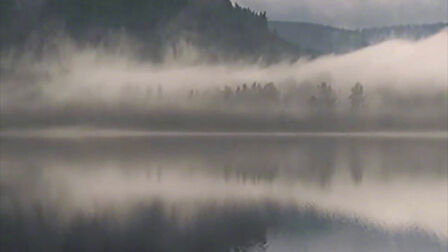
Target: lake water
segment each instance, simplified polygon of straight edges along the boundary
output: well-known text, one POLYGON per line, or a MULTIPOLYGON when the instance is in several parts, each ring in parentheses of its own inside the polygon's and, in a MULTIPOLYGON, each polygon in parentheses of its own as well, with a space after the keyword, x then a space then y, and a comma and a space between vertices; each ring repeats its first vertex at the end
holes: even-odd
POLYGON ((0 192, 1 228, 0 235, 2 251, 315 251, 448 251, 448 184, 447 159, 448 145, 446 137, 401 135, 334 135, 206 134, 201 135, 163 134, 107 134, 99 137, 47 137, 3 135, 0 142, 1 163, 0 192))

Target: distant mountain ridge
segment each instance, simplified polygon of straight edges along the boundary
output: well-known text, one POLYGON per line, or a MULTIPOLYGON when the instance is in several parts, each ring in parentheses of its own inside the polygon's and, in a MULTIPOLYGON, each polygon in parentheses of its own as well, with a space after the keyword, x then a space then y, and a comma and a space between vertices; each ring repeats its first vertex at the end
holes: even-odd
POLYGON ((377 27, 362 29, 360 31, 370 43, 376 43, 381 42, 388 39, 394 38, 403 39, 416 40, 428 37, 435 34, 443 29, 448 27, 448 23, 439 23, 428 24, 412 25, 401 25, 385 27, 377 27))
POLYGON ((293 44, 302 46, 300 47, 320 54, 327 54, 334 53, 336 54, 345 53, 371 45, 379 43, 386 40, 395 38, 400 39, 406 39, 415 40, 427 37, 432 35, 447 27, 448 23, 442 23, 415 25, 404 25, 385 27, 379 27, 354 30, 340 28, 324 25, 312 23, 301 22, 269 21, 269 29, 275 33, 281 38, 293 44))

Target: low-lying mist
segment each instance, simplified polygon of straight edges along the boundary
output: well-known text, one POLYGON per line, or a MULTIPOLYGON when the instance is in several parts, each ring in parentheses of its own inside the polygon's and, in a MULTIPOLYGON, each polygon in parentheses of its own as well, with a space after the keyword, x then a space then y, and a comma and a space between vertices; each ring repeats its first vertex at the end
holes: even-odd
POLYGON ((431 37, 418 41, 392 40, 344 55, 329 55, 314 59, 302 59, 294 63, 287 62, 270 65, 239 62, 227 63, 201 63, 202 53, 185 43, 174 53, 168 52, 164 63, 143 62, 136 59, 132 43, 120 41, 113 47, 79 47, 67 39, 52 40, 46 49, 38 55, 30 52, 3 54, 1 58, 0 112, 3 128, 45 126, 63 126, 77 124, 114 127, 119 126, 159 129, 239 129, 274 129, 279 130, 308 129, 334 125, 338 128, 352 127, 361 128, 415 128, 446 129, 448 68, 447 29, 431 37), (318 85, 323 82, 331 85, 335 102, 325 110, 313 108, 312 98, 320 99, 318 85), (349 99, 353 87, 359 81, 364 87, 363 104, 354 112, 349 99))
POLYGON ((214 137, 192 138, 187 137, 165 138, 89 138, 72 140, 62 139, 2 139, 0 150, 2 154, 0 205, 0 214, 21 218, 41 214, 50 216, 49 223, 55 220, 62 225, 80 216, 91 220, 103 215, 116 221, 128 223, 143 207, 156 205, 160 203, 167 206, 167 218, 182 220, 203 215, 202 211, 212 204, 220 209, 229 207, 235 211, 243 206, 251 208, 270 203, 277 208, 291 208, 304 213, 310 205, 315 213, 335 219, 346 218, 390 231, 401 231, 416 228, 438 236, 445 241, 448 236, 447 174, 446 165, 448 161, 446 139, 424 140, 371 138, 367 139, 319 138, 281 138, 237 137, 223 139, 214 137))

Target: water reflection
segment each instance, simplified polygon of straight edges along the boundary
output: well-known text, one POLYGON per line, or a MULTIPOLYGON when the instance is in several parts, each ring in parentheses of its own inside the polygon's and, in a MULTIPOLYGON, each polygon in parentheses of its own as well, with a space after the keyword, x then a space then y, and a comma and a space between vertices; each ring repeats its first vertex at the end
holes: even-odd
POLYGON ((259 251, 447 251, 447 140, 403 139, 314 138, 238 137, 153 137, 98 138, 89 140, 5 138, 1 140, 1 245, 11 251, 59 251, 259 251))

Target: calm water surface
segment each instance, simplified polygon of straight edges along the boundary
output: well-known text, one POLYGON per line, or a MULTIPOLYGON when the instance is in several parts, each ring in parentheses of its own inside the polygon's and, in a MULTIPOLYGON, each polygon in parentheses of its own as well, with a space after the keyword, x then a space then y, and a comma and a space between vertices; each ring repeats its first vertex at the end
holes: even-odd
POLYGON ((0 142, 1 164, 0 190, 1 251, 319 251, 448 251, 448 210, 447 157, 448 147, 446 138, 334 137, 241 136, 177 136, 173 137, 161 136, 138 136, 74 138, 2 137, 0 142))

